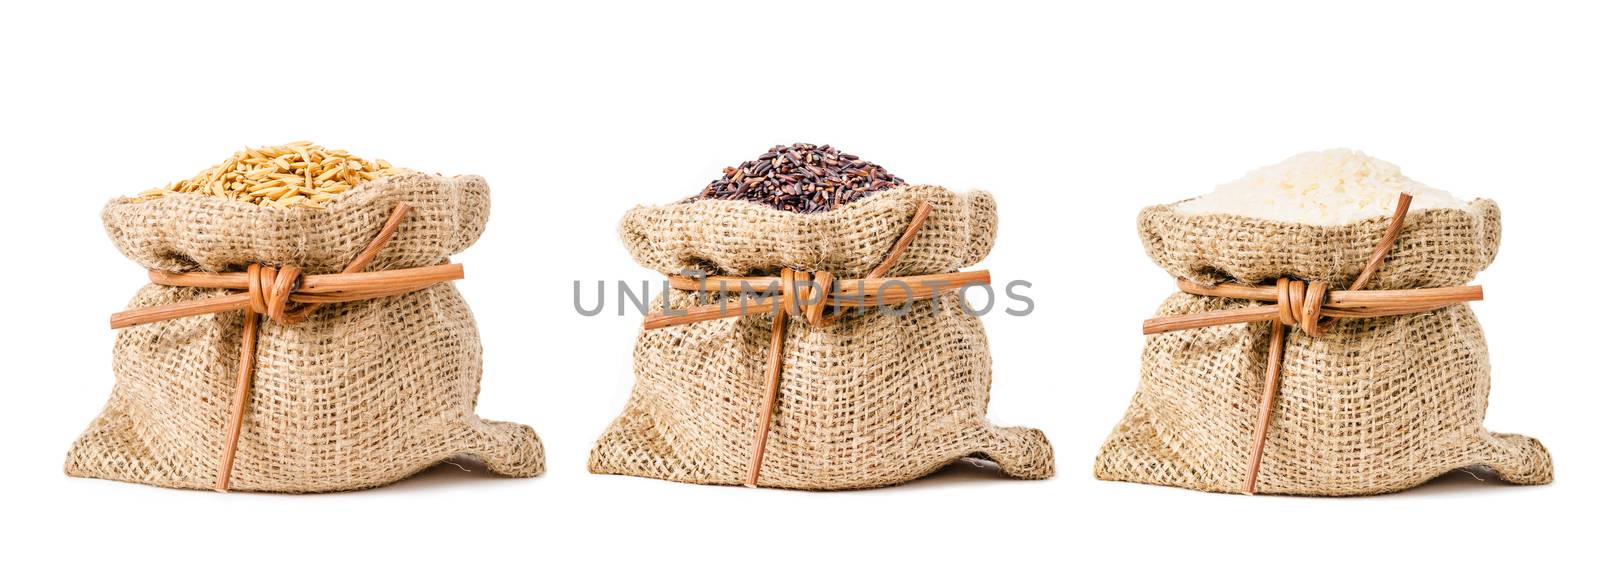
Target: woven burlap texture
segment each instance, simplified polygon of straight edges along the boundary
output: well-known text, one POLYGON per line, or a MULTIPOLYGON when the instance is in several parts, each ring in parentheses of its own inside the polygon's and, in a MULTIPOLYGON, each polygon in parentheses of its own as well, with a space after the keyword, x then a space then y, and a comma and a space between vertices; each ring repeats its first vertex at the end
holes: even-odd
MULTIPOLYGON (((1425 313, 1370 319, 1338 319, 1317 339, 1291 328, 1283 357, 1281 387, 1273 408, 1257 488, 1260 493, 1333 496, 1387 493, 1411 488, 1454 469, 1483 465, 1513 484, 1543 484, 1553 479, 1549 452, 1533 437, 1488 432, 1482 427, 1490 388, 1490 365, 1486 341, 1471 309, 1464 303, 1425 313)), ((1176 486, 1217 492, 1240 492, 1247 468, 1258 403, 1263 391, 1270 331, 1266 322, 1191 329, 1147 337, 1139 387, 1125 416, 1104 444, 1094 466, 1097 478, 1176 486)), ((1185 216, 1164 205, 1142 210, 1138 225, 1148 255, 1173 276, 1209 284, 1221 282, 1269 283, 1279 277, 1329 281, 1335 291, 1351 284, 1387 228, 1386 217, 1331 228, 1217 214, 1185 216)), ((1500 212, 1491 200, 1476 200, 1465 209, 1414 210, 1368 290, 1464 285, 1494 260, 1500 240, 1500 212)), ((1254 302, 1197 296, 1179 292, 1166 299, 1156 313, 1163 316, 1258 305, 1254 302)))
MULTIPOLYGON (((953 292, 936 300, 914 302, 904 315, 858 310, 830 325, 815 327, 791 318, 784 344, 782 377, 760 476, 760 486, 821 490, 879 487, 911 481, 967 456, 989 460, 1013 478, 1038 479, 1053 475, 1054 455, 1043 433, 1030 428, 994 426, 986 420, 991 378, 991 356, 980 318, 962 309, 953 292)), ((932 274, 957 270, 983 260, 994 243, 997 219, 993 198, 983 191, 958 193, 939 187, 918 186, 887 191, 823 214, 796 214, 740 201, 699 201, 632 209, 623 219, 620 235, 638 263, 667 275, 693 269, 724 275, 776 274, 781 267, 830 271, 842 278, 860 278, 881 261, 909 223, 919 202, 931 202, 933 213, 889 276, 932 274)), ((622 413, 596 443, 588 463, 591 471, 705 484, 743 484, 763 399, 771 330, 769 314, 707 321, 641 332, 634 353, 635 388, 622 413)), ((670 305, 679 309, 716 302, 716 293, 672 292, 670 305)))
MULTIPOLYGON (((296 325, 262 320, 253 385, 232 474, 233 491, 316 492, 361 489, 395 482, 454 455, 469 454, 481 458, 492 472, 523 478, 543 471, 543 451, 538 436, 528 426, 479 419, 474 413, 482 367, 480 339, 471 312, 453 284, 443 283, 413 293, 367 301, 325 305, 296 325)), ((102 218, 110 238, 127 257, 148 268, 175 271, 240 271, 249 263, 301 265, 308 274, 338 273, 374 236, 399 201, 414 207, 368 271, 436 265, 471 245, 481 235, 489 214, 488 186, 480 176, 440 177, 413 173, 363 184, 320 210, 267 208, 216 198, 174 193, 151 201, 116 199, 105 207, 102 218)), ((241 311, 173 319, 124 329, 117 336, 113 357, 116 382, 104 411, 72 446, 65 465, 67 474, 183 488, 211 488, 215 482, 238 366, 243 320, 241 311)), ((128 308, 142 308, 219 295, 227 291, 148 284, 137 293, 128 308)))

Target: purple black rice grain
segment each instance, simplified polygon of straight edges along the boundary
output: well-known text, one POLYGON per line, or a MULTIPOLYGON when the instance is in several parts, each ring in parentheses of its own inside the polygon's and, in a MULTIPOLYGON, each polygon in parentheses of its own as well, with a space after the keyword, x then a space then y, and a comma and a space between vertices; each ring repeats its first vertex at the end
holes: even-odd
POLYGON ((907 183, 882 167, 826 145, 797 143, 792 145, 776 145, 753 161, 747 161, 736 167, 726 167, 722 178, 712 182, 691 200, 713 199, 746 201, 764 204, 780 210, 799 213, 825 212, 866 197, 875 192, 903 185, 907 183))

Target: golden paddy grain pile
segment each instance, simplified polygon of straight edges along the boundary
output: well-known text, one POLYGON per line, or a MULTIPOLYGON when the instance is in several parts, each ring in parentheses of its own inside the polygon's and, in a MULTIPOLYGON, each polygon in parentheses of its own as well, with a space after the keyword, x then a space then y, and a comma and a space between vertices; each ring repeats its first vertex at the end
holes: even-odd
POLYGON ((393 166, 381 159, 369 161, 339 149, 329 149, 307 141, 299 141, 282 145, 243 149, 226 160, 203 171, 191 178, 141 192, 139 199, 155 199, 170 193, 193 193, 237 200, 267 207, 320 209, 322 205, 361 183, 385 176, 404 174, 414 171, 393 166))

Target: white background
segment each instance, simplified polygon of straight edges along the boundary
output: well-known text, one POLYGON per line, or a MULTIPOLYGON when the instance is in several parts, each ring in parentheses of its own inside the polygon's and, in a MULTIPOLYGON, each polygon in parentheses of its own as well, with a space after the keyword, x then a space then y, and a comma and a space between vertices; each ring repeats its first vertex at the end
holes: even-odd
POLYGON ((575 582, 729 583, 1146 581, 1256 583, 1568 578, 1593 552, 1597 404, 1592 310, 1599 123, 1594 12, 1537 5, 1330 3, 1046 5, 769 3, 510 6, 293 3, 161 7, 133 2, 94 6, 14 4, 0 20, 0 165, 4 166, 3 250, 9 253, 3 364, 3 582, 110 580, 133 583, 575 582), (532 424, 546 441, 549 472, 533 480, 507 480, 445 466, 382 490, 303 497, 180 491, 63 476, 65 450, 101 407, 112 384, 108 319, 145 279, 104 237, 97 213, 106 200, 189 175, 242 147, 306 139, 418 169, 487 176, 495 203, 488 233, 460 259, 487 350, 480 414, 532 424), (638 315, 582 318, 571 307, 571 281, 654 278, 629 260, 614 232, 626 208, 680 198, 777 142, 830 142, 916 182, 992 190, 1000 204, 1000 241, 984 265, 1000 280, 1030 279, 1039 308, 1031 317, 987 316, 996 369, 991 418, 1044 429, 1057 449, 1058 477, 1043 482, 1010 481, 966 464, 900 488, 825 494, 689 485, 586 473, 587 451, 626 399, 638 315), (1488 427, 1538 436, 1554 453, 1556 484, 1514 488, 1459 475, 1395 496, 1337 499, 1227 496, 1093 480, 1090 464, 1136 387, 1142 321, 1173 288, 1170 279, 1143 256, 1133 225, 1139 207, 1182 199, 1298 152, 1343 145, 1398 163, 1413 178, 1463 197, 1494 197, 1505 211, 1504 245, 1496 265, 1478 277, 1489 298, 1474 306, 1488 333, 1495 373, 1488 427))

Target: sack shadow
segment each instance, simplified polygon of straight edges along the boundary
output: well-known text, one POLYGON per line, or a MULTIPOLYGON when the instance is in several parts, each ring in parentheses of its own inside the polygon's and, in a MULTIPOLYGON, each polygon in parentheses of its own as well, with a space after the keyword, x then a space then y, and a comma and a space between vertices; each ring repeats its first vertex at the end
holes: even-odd
MULTIPOLYGON (((467 455, 460 455, 442 461, 411 476, 388 485, 373 488, 368 490, 382 492, 417 492, 475 488, 484 483, 512 483, 538 479, 504 477, 490 472, 481 460, 467 455)), ((927 475, 902 484, 878 488, 870 492, 884 491, 932 489, 958 485, 1030 482, 1005 476, 994 462, 974 458, 963 458, 938 469, 927 475)))
POLYGON ((1482 466, 1474 466, 1453 470, 1432 479, 1423 484, 1413 488, 1385 495, 1378 496, 1388 498, 1456 496, 1464 496, 1485 491, 1528 490, 1535 487, 1513 484, 1505 481, 1492 469, 1482 466))
POLYGON ((530 479, 500 476, 488 470, 486 464, 480 459, 466 455, 459 455, 439 462, 411 476, 387 485, 376 487, 370 490, 384 492, 401 492, 445 490, 470 485, 485 483, 510 482, 525 481, 530 479))
POLYGON ((959 485, 982 484, 1004 484, 1036 481, 1013 478, 1004 474, 994 462, 970 457, 960 459, 942 467, 927 475, 901 484, 877 489, 885 491, 936 489, 959 485))

